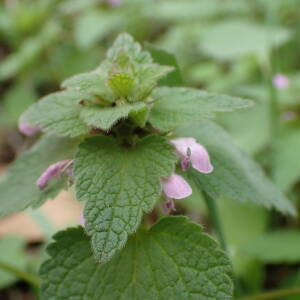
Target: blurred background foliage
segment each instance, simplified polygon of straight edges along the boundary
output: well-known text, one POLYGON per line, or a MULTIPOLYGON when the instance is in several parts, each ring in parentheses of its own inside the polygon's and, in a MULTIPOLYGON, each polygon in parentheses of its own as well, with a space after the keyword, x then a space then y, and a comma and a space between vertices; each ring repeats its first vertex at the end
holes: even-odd
MULTIPOLYGON (((4 168, 33 140, 23 137, 17 130, 18 117, 29 105, 47 93, 58 90, 61 81, 74 74, 94 69, 105 55, 105 50, 120 32, 128 32, 141 42, 146 42, 175 55, 185 84, 214 92, 236 95, 255 100, 256 106, 250 110, 219 117, 217 121, 233 136, 237 144, 260 163, 284 193, 299 207, 300 147, 300 0, 102 0, 3 0, 0 4, 0 163, 4 168), (284 86, 273 84, 276 74, 283 75, 286 80, 284 86)), ((217 201, 223 226, 238 285, 239 296, 248 295, 275 288, 300 287, 300 218, 288 218, 249 203, 239 203, 223 198, 217 201)), ((20 297, 14 298, 7 288, 20 279, 27 280, 21 273, 13 275, 4 265, 11 264, 18 270, 35 275, 41 251, 34 250, 23 237, 2 236, 0 242, 0 287, 4 291, 1 299, 29 299, 20 297)), ((185 213, 195 220, 205 224, 207 230, 211 230, 205 206, 200 193, 195 193, 189 199, 181 201, 177 213, 185 213)), ((283 298, 287 300, 294 300, 300 297, 296 295, 283 298)), ((13 288, 27 291, 22 285, 13 288)))

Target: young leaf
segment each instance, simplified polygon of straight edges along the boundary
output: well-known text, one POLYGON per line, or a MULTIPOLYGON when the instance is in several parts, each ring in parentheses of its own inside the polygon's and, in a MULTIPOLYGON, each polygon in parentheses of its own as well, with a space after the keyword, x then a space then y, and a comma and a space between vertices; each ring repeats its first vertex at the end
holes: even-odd
POLYGON ((183 80, 175 55, 172 54, 164 50, 158 48, 150 44, 146 44, 146 48, 150 53, 156 63, 163 65, 173 66, 174 68, 175 69, 164 78, 159 81, 160 86, 179 86, 183 85, 183 80))
POLYGON ((85 106, 82 108, 81 117, 87 124, 104 130, 108 130, 119 120, 127 117, 131 113, 137 113, 143 110, 147 107, 145 103, 141 102, 137 103, 131 104, 126 104, 115 107, 110 107, 106 108, 94 106, 85 106))
POLYGON ((152 60, 151 56, 148 52, 144 51, 142 51, 142 48, 140 44, 134 41, 134 39, 128 34, 124 33, 118 36, 118 37, 110 48, 107 53, 107 56, 108 60, 112 62, 116 60, 121 52, 124 52, 129 55, 130 58, 137 64, 151 64, 152 60))
POLYGON ((163 78, 169 73, 173 71, 173 67, 168 66, 164 66, 156 64, 146 64, 139 67, 136 74, 137 79, 137 83, 132 97, 128 99, 133 102, 138 101, 140 101, 145 98, 148 97, 151 92, 156 86, 158 81, 163 78))
POLYGON ((96 260, 102 262, 108 261, 118 249, 122 248, 126 242, 128 234, 132 234, 137 228, 141 220, 143 211, 148 212, 152 209, 161 192, 161 178, 171 176, 177 158, 172 147, 162 137, 151 135, 142 139, 134 146, 130 148, 119 145, 115 139, 105 136, 92 137, 85 140, 79 147, 75 160, 75 180, 77 199, 87 201, 84 213, 86 220, 86 232, 92 236, 92 246, 96 260))
POLYGON ((84 233, 82 228, 74 228, 55 234, 55 242, 49 246, 48 252, 52 258, 42 265, 40 272, 43 280, 42 287, 42 300, 62 299, 69 300, 73 299, 82 300, 86 299, 93 300, 116 300, 127 299, 133 300, 148 299, 163 300, 167 299, 182 300, 198 299, 203 300, 231 300, 233 295, 233 288, 230 263, 225 254, 217 246, 216 242, 207 235, 201 232, 201 227, 189 221, 184 217, 169 217, 161 220, 149 230, 141 230, 130 238, 125 248, 108 263, 103 265, 94 262, 88 240, 84 233))
POLYGON ((222 195, 237 201, 251 201, 269 208, 273 207, 285 214, 295 215, 295 210, 293 206, 289 201, 266 176, 258 164, 253 161, 249 156, 239 150, 232 139, 222 128, 211 122, 207 121, 203 121, 198 123, 176 129, 176 136, 190 136, 195 138, 208 149, 214 167, 214 171, 210 174, 202 174, 198 172, 192 172, 201 187, 213 198, 217 198, 222 195))
POLYGON ((105 101, 112 102, 115 100, 115 97, 110 89, 106 85, 106 74, 99 69, 89 72, 75 75, 65 80, 62 84, 63 88, 73 89, 81 92, 84 94, 92 96, 96 95, 104 99, 105 101))
POLYGON ((32 106, 21 116, 21 120, 28 123, 32 126, 42 125, 44 131, 61 136, 66 136, 75 137, 89 133, 90 127, 80 119, 81 106, 79 103, 83 95, 78 91, 70 90, 68 91, 56 92, 45 97, 40 101, 32 106))
MULTIPOLYGON (((38 189, 35 183, 44 170, 50 165, 60 160, 72 158, 78 143, 77 141, 66 139, 62 139, 49 136, 45 136, 31 149, 26 152, 19 157, 14 164, 1 179, 0 184, 0 216, 4 216, 16 212, 23 210, 33 204, 42 202, 48 199, 49 195, 49 190, 41 191, 38 189)), ((53 197, 60 191, 61 185, 51 185, 51 191, 50 196, 53 197)))
POLYGON ((182 124, 193 121, 198 121, 209 118, 213 118, 217 112, 230 112, 239 109, 246 108, 252 106, 253 102, 235 97, 208 93, 200 90, 189 88, 176 88, 160 87, 153 90, 152 97, 157 100, 151 112, 149 122, 155 127, 162 130, 170 130, 182 124))

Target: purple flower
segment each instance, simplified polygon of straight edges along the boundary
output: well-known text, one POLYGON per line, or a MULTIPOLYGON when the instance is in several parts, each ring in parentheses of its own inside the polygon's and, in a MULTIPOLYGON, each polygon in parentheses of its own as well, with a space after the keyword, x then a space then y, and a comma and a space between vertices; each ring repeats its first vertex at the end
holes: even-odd
POLYGON ((41 130, 42 126, 40 125, 38 125, 34 127, 30 126, 28 123, 24 122, 20 122, 18 128, 19 126, 19 131, 23 134, 27 136, 30 136, 41 130))
POLYGON ((116 7, 121 6, 122 2, 122 0, 108 0, 108 2, 107 2, 109 6, 114 7, 116 7))
POLYGON ((85 219, 83 214, 83 210, 80 215, 79 221, 80 225, 82 225, 83 228, 85 225, 85 219))
POLYGON ((168 178, 162 180, 162 187, 164 195, 169 199, 169 198, 174 199, 180 199, 185 198, 191 195, 192 194, 192 190, 190 186, 185 180, 184 178, 174 173, 168 178))
POLYGON ((283 89, 287 88, 289 84, 289 80, 288 79, 285 75, 278 73, 273 76, 273 85, 279 89, 283 89))
POLYGON ((163 193, 166 199, 166 200, 163 204, 162 209, 164 214, 170 214, 171 211, 175 211, 175 205, 173 199, 180 199, 185 198, 191 195, 192 194, 192 190, 190 186, 185 180, 184 178, 174 173, 168 178, 162 180, 162 187, 163 193))
POLYGON ((68 169, 73 162, 73 160, 69 159, 67 160, 63 160, 55 163, 49 166, 42 174, 38 179, 36 185, 37 183, 37 187, 41 190, 45 189, 48 185, 51 179, 53 178, 57 178, 68 169))
POLYGON ((191 164, 193 168, 202 173, 207 174, 213 172, 213 167, 210 161, 209 155, 205 147, 200 144, 193 138, 178 138, 170 140, 170 143, 175 146, 177 153, 181 159, 181 166, 183 170, 187 170, 190 164, 191 164))
POLYGON ((174 199, 167 199, 162 205, 162 210, 163 214, 168 215, 173 211, 176 211, 175 204, 173 200, 174 199))

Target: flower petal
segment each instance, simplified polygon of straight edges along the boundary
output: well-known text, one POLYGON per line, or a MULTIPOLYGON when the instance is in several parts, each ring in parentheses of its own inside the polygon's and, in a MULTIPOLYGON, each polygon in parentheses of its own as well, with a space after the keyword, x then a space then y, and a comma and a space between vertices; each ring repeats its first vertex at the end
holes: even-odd
POLYGON ((209 155, 205 148, 200 144, 197 143, 193 145, 193 146, 191 149, 191 163, 193 167, 193 168, 202 173, 203 173, 207 174, 212 172, 213 171, 213 167, 210 161, 209 155))
POLYGON ((79 222, 82 227, 86 226, 85 225, 85 218, 83 214, 83 210, 80 215, 79 222))
POLYGON ((209 155, 205 147, 200 144, 193 138, 178 138, 170 140, 170 143, 174 145, 178 154, 181 158, 181 165, 183 170, 186 170, 188 165, 188 161, 191 161, 192 167, 198 171, 205 174, 209 173, 213 171, 213 167, 210 161, 209 155))
POLYGON ((286 89, 284 88, 288 87, 289 83, 288 77, 282 74, 278 73, 279 74, 274 75, 273 80, 273 85, 279 89, 286 89))
POLYGON ((168 198, 163 204, 162 202, 162 213, 165 215, 171 215, 169 214, 173 211, 176 211, 175 204, 173 200, 173 199, 168 198))
POLYGON ((18 128, 19 126, 19 131, 23 134, 27 136, 30 136, 41 130, 42 126, 40 125, 33 127, 28 124, 29 123, 24 122, 20 122, 18 128))
POLYGON ((176 199, 180 199, 185 198, 192 194, 192 190, 190 186, 185 180, 185 179, 180 176, 176 174, 172 174, 169 178, 165 179, 162 180, 163 186, 163 191, 165 195, 169 198, 176 199))
POLYGON ((170 143, 175 147, 178 154, 181 158, 185 158, 187 157, 188 149, 189 147, 192 151, 192 147, 196 144, 197 144, 196 140, 193 138, 178 138, 170 140, 170 143))
POLYGON ((42 174, 38 179, 36 185, 37 183, 37 187, 42 190, 46 188, 48 185, 51 179, 56 177, 60 175, 60 174, 66 170, 64 169, 74 161, 69 159, 67 160, 63 160, 53 164, 48 167, 42 174))

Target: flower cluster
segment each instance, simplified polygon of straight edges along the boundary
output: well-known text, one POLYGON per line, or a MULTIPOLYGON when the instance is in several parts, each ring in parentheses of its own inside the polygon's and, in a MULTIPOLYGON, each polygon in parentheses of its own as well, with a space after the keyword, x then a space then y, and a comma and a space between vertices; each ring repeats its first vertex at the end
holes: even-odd
MULTIPOLYGON (((179 157, 181 161, 181 167, 183 171, 186 171, 190 165, 199 172, 206 174, 213 172, 213 167, 210 161, 209 155, 207 151, 204 146, 200 144, 193 138, 177 138, 171 140, 170 143, 174 146, 179 157)), ((174 173, 168 178, 162 180, 162 184, 163 194, 166 199, 164 206, 164 211, 167 215, 173 210, 175 210, 175 205, 173 199, 180 199, 188 197, 192 194, 192 189, 183 177, 179 175, 174 173)))

